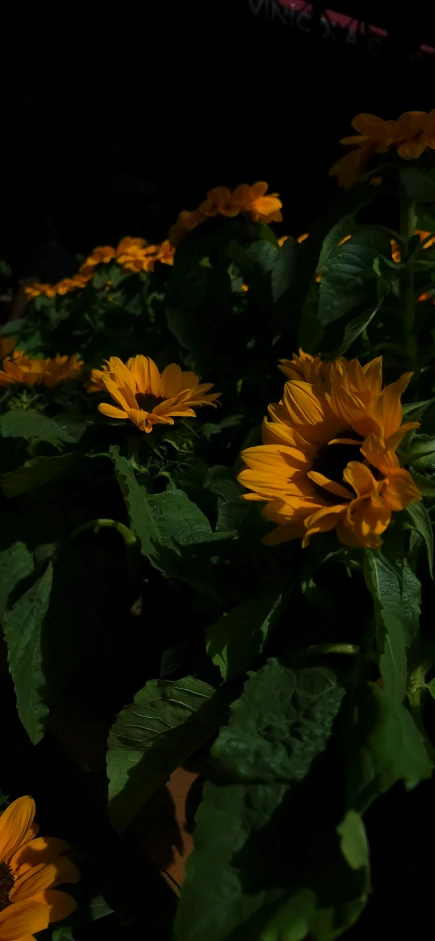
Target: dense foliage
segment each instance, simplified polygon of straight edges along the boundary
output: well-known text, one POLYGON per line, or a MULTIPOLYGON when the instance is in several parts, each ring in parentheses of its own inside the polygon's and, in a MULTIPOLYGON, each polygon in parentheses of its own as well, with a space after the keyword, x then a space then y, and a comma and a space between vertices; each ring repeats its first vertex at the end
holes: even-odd
MULTIPOLYGON (((358 921, 371 893, 370 849, 364 821, 369 808, 395 786, 410 791, 432 775, 434 762, 435 641, 433 627, 433 520, 435 503, 435 182, 433 114, 385 122, 364 114, 354 123, 361 136, 336 173, 347 188, 305 237, 287 236, 292 214, 265 185, 213 189, 198 209, 181 213, 168 242, 156 247, 136 238, 97 248, 68 283, 32 286, 24 320, 10 322, 1 330, 0 409, 1 560, 0 615, 19 719, 35 747, 60 713, 94 714, 96 702, 111 722, 107 746, 107 815, 117 834, 134 836, 137 816, 171 773, 201 749, 206 779, 173 931, 176 941, 291 941, 335 939, 358 921), (330 452, 344 459, 332 468, 330 452)), ((383 884, 378 872, 374 892, 382 896, 383 884)))

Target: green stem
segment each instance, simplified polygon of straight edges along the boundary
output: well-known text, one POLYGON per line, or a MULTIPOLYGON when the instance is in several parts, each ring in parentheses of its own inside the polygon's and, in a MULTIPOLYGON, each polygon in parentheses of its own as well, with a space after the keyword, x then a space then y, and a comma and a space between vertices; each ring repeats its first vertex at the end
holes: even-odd
POLYGON ((423 712, 424 698, 426 694, 425 683, 425 673, 428 668, 428 664, 421 662, 410 675, 408 683, 407 696, 410 711, 416 726, 420 732, 424 740, 429 757, 435 764, 435 750, 430 740, 425 728, 423 718, 423 712))
MULTIPOLYGON (((415 322, 414 262, 409 261, 406 268, 402 269, 400 275, 400 294, 404 345, 410 364, 411 369, 415 374, 418 370, 418 351, 415 322)), ((415 207, 413 201, 409 200, 406 192, 402 190, 400 205, 400 232, 407 251, 408 244, 414 232, 415 224, 415 207)))
POLYGON ((343 643, 323 643, 309 646, 297 654, 295 659, 299 662, 299 661, 325 655, 343 655, 354 656, 358 654, 359 650, 359 646, 353 644, 343 643))
POLYGON ((71 533, 69 538, 73 539, 78 535, 88 530, 92 530, 96 535, 101 528, 111 528, 118 532, 122 537, 127 546, 132 546, 136 544, 137 540, 133 532, 126 526, 118 521, 110 519, 94 519, 83 524, 78 527, 71 533))

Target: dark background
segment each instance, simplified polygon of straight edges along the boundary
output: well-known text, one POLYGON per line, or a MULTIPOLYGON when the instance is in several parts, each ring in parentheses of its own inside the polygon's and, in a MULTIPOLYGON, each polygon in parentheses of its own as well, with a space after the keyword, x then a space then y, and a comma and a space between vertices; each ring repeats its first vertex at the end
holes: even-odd
POLYGON ((350 131, 350 119, 361 110, 393 118, 406 109, 430 110, 435 104, 435 56, 416 53, 420 42, 435 46, 434 5, 414 0, 404 12, 396 4, 354 0, 330 0, 327 6, 388 30, 390 37, 382 42, 335 28, 326 40, 321 5, 315 4, 313 17, 278 16, 276 0, 148 0, 142 4, 77 3, 62 7, 33 5, 3 14, 4 89, 1 123, 3 127, 0 256, 9 259, 16 279, 30 273, 50 279, 50 272, 28 270, 40 245, 54 234, 68 252, 88 252, 95 244, 112 243, 126 234, 162 239, 181 208, 193 208, 211 186, 267 179, 272 189, 281 192, 285 209, 285 231, 298 235, 336 194, 336 182, 327 178, 328 167, 341 153, 337 139, 350 131))

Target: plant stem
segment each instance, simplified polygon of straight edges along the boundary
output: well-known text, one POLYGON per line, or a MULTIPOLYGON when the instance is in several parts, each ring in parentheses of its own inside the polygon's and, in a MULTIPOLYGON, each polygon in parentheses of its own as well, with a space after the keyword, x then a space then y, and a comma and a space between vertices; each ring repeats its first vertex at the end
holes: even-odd
POLYGON ((354 656, 358 654, 359 648, 357 645, 345 643, 323 643, 321 644, 311 645, 298 653, 295 658, 298 662, 302 660, 309 659, 313 657, 327 655, 343 655, 354 656))
POLYGON ((430 740, 425 728, 423 718, 423 709, 424 697, 426 693, 425 684, 425 673, 428 667, 427 663, 420 663, 414 670, 409 677, 407 695, 410 711, 416 726, 424 740, 430 758, 435 764, 435 751, 430 740))
MULTIPOLYGON (((415 301, 414 278, 414 263, 410 261, 401 272, 400 283, 400 293, 404 346, 413 372, 418 373, 418 351, 415 324, 415 301)), ((401 196, 400 205, 400 232, 407 251, 409 241, 414 233, 415 221, 415 206, 403 189, 401 196)))
POLYGON ((72 539, 83 532, 91 529, 96 535, 101 528, 111 528, 118 532, 122 537, 126 545, 129 546, 136 544, 137 540, 133 532, 126 526, 118 521, 110 519, 94 519, 83 524, 76 528, 70 535, 70 539, 72 539))

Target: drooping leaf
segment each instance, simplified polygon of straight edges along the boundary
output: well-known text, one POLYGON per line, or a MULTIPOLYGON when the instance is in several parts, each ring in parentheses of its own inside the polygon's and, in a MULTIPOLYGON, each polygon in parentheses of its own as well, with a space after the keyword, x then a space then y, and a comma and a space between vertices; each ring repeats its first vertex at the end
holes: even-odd
POLYGON ((432 765, 423 738, 406 706, 375 684, 369 683, 360 691, 356 721, 351 733, 348 761, 348 784, 349 804, 355 810, 361 813, 365 812, 374 800, 399 781, 403 781, 407 790, 411 790, 422 780, 429 778, 432 773, 432 765))
POLYGON ((194 851, 189 859, 176 919, 174 938, 179 941, 248 941, 253 938, 304 938, 307 927, 319 913, 317 892, 306 883, 307 872, 301 858, 307 848, 293 842, 291 854, 277 852, 284 832, 293 832, 291 821, 292 796, 298 792, 316 757, 325 749, 343 693, 331 672, 318 668, 295 672, 272 659, 247 681, 243 695, 234 706, 228 726, 222 729, 211 751, 210 779, 205 786, 204 799, 197 814, 194 851))
POLYGON ((407 670, 406 652, 418 630, 421 590, 420 583, 404 561, 401 568, 394 566, 378 552, 366 551, 364 559, 364 571, 367 585, 373 597, 376 624, 377 644, 380 656, 379 665, 386 692, 401 703, 406 694, 407 670))
POLYGON ((263 652, 273 626, 280 612, 282 600, 282 591, 278 589, 274 592, 263 592, 260 597, 241 604, 234 608, 207 629, 207 652, 220 672, 223 680, 228 681, 246 672, 251 666, 256 657, 263 652))
POLYGON ((18 714, 33 744, 37 744, 43 737, 48 710, 44 700, 44 689, 45 683, 41 645, 41 630, 49 605, 53 576, 53 565, 49 563, 44 573, 19 599, 3 618, 3 627, 8 653, 8 661, 17 699, 18 714))
POLYGON ((37 439, 50 443, 55 447, 59 447, 64 443, 75 443, 75 438, 64 429, 53 419, 30 409, 12 409, 0 417, 0 435, 4 437, 22 438, 26 440, 37 439))
POLYGON ((376 277, 373 267, 373 263, 376 257, 383 254, 387 255, 390 248, 388 235, 374 228, 364 227, 355 232, 350 239, 334 249, 329 256, 322 274, 319 290, 319 315, 321 324, 325 325, 334 321, 369 300, 368 293, 370 282, 374 282, 376 277))
POLYGON ((418 421, 429 407, 435 403, 435 397, 430 399, 418 402, 412 402, 403 404, 402 409, 404 417, 408 420, 414 420, 418 421))
POLYGON ((108 741, 107 770, 109 781, 109 812, 112 822, 117 829, 125 829, 136 814, 158 788, 163 785, 173 770, 203 744, 216 730, 225 719, 230 701, 228 693, 214 688, 208 684, 189 676, 176 681, 152 680, 135 696, 134 703, 124 708, 117 718, 111 730, 108 741))
POLYGON ((377 306, 368 310, 354 318, 348 323, 344 331, 342 342, 330 357, 334 360, 345 355, 351 346, 372 321, 378 312, 382 303, 383 298, 377 306))
POLYGON ((432 524, 427 509, 423 503, 413 503, 406 508, 405 513, 409 517, 409 522, 405 524, 407 528, 412 529, 417 532, 425 544, 427 555, 429 571, 433 579, 434 545, 434 540, 432 524))
POLYGON ((24 543, 20 542, 15 542, 0 553, 0 621, 8 607, 8 600, 11 593, 20 582, 32 573, 34 566, 33 559, 31 554, 24 543))
POLYGON ((412 475, 415 482, 422 495, 431 498, 435 498, 435 478, 426 475, 421 473, 414 472, 412 475))
POLYGON ((6 497, 11 498, 30 492, 36 488, 44 485, 70 468, 75 459, 74 455, 67 454, 59 456, 40 456, 28 460, 25 464, 6 474, 1 476, 1 489, 6 497))

